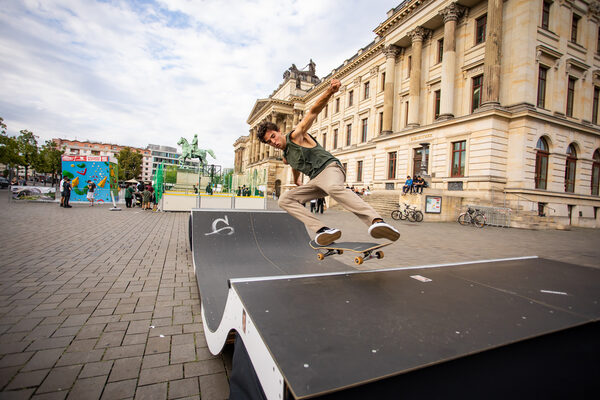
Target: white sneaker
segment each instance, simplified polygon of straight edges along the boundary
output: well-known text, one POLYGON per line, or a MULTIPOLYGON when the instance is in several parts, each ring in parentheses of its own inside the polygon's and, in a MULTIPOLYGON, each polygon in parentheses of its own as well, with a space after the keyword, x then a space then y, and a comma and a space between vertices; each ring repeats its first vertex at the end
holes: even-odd
POLYGON ((315 241, 318 245, 323 246, 329 245, 341 237, 342 233, 339 229, 331 229, 331 228, 319 233, 315 236, 315 241))
POLYGON ((385 238, 392 241, 395 241, 399 239, 400 235, 399 231, 390 225, 382 221, 371 224, 368 230, 369 235, 375 238, 385 238))

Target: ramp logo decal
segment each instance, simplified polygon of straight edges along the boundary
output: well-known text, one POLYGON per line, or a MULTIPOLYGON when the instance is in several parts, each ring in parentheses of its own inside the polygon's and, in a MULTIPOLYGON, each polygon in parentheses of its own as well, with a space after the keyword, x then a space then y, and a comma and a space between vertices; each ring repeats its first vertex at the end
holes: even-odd
POLYGON ((229 226, 228 218, 225 214, 224 218, 219 218, 215 219, 212 223, 212 232, 205 233, 205 236, 217 234, 222 235, 231 235, 235 232, 233 227, 229 226), (217 228, 217 227, 220 222, 226 225, 219 228, 217 228))

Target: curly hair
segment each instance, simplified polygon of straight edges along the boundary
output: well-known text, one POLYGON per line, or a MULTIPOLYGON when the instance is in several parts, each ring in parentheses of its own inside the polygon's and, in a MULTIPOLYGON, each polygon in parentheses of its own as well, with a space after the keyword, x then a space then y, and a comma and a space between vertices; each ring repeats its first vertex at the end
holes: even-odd
POLYGON ((258 127, 257 134, 257 136, 260 142, 265 143, 266 143, 265 139, 265 135, 267 131, 279 131, 279 128, 275 123, 266 121, 261 123, 258 127))

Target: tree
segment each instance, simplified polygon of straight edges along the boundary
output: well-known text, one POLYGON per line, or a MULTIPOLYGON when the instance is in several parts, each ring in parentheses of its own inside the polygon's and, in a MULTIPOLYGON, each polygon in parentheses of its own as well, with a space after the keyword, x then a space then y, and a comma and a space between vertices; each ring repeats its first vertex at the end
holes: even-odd
POLYGON ((36 170, 40 172, 51 173, 53 178, 52 182, 54 182, 57 174, 60 174, 62 167, 61 157, 64 153, 64 149, 60 149, 56 143, 50 140, 47 140, 40 150, 38 159, 38 163, 36 165, 36 170))
POLYGON ((133 179, 141 175, 141 168, 143 157, 140 153, 132 151, 129 147, 124 147, 119 153, 116 157, 118 160, 118 170, 119 180, 123 181, 126 180, 133 179))
POLYGON ((13 168, 18 165, 21 165, 21 158, 19 154, 18 145, 16 140, 14 137, 8 136, 6 132, 7 126, 4 122, 3 118, 0 117, 0 163, 5 164, 7 167, 9 180, 12 180, 13 168))
POLYGON ((19 164, 25 168, 25 179, 27 180, 28 173, 28 169, 33 166, 37 162, 38 154, 37 140, 33 132, 26 130, 21 130, 19 135, 16 139, 18 147, 18 152, 21 158, 19 164))

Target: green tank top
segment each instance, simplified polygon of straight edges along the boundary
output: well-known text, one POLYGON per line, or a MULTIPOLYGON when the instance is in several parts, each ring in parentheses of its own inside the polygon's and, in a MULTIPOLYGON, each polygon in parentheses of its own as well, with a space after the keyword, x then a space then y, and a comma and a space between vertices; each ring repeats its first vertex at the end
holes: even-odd
POLYGON ((340 161, 327 151, 317 142, 315 138, 309 135, 315 142, 317 146, 310 148, 300 146, 291 141, 291 131, 286 136, 286 147, 284 151, 284 156, 290 166, 306 175, 311 179, 315 177, 326 167, 333 162, 336 162, 341 165, 340 161))

